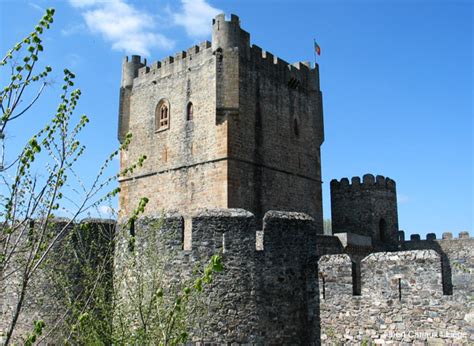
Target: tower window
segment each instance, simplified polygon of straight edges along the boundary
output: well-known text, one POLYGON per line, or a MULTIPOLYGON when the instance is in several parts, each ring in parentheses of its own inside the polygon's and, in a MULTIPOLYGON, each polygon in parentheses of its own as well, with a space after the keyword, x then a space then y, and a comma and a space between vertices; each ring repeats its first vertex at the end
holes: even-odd
POLYGON ((186 117, 187 121, 192 121, 193 119, 193 105, 190 101, 187 106, 187 114, 186 112, 187 116, 186 117))
POLYGON ((294 135, 297 137, 299 137, 299 127, 298 120, 295 118, 293 121, 293 127, 294 135))
POLYGON ((155 130, 158 131, 165 130, 169 128, 170 120, 170 111, 169 102, 166 100, 161 100, 158 105, 155 112, 155 130))

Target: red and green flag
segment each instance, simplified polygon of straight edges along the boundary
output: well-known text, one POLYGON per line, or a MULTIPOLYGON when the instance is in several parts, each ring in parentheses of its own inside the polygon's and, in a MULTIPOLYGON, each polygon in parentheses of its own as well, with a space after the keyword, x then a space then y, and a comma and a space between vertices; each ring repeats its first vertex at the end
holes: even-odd
POLYGON ((317 42, 314 40, 314 47, 315 51, 319 56, 321 53, 321 49, 317 42))

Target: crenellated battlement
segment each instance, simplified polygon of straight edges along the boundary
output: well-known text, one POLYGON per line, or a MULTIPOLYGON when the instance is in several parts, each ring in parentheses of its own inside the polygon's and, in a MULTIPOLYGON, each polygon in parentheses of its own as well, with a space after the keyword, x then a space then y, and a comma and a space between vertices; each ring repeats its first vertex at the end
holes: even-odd
POLYGON ((142 216, 132 223, 124 220, 120 227, 116 251, 116 271, 120 271, 121 256, 132 249, 138 255, 149 253, 146 246, 153 246, 153 251, 157 251, 165 257, 168 250, 172 252, 173 270, 169 275, 184 275, 202 261, 206 261, 212 254, 221 254, 225 273, 216 277, 216 283, 211 294, 218 297, 219 308, 211 308, 212 313, 206 318, 211 329, 200 329, 197 333, 202 338, 220 342, 247 341, 258 343, 267 342, 277 344, 286 344, 296 340, 303 344, 312 337, 313 327, 307 328, 301 322, 302 313, 308 309, 307 304, 311 304, 311 309, 315 311, 317 298, 316 275, 310 274, 316 270, 316 258, 319 251, 337 252, 341 249, 336 245, 337 237, 317 235, 314 219, 303 213, 270 211, 265 214, 262 229, 257 228, 256 216, 244 209, 202 209, 186 217, 174 211, 161 216, 142 216), (257 248, 257 234, 261 235, 261 247, 257 248), (268 332, 265 336, 256 331, 264 329, 268 332), (310 297, 306 297, 310 288, 312 293, 310 297), (307 274, 312 278, 306 282, 307 274), (132 240, 133 248, 129 248, 132 240), (234 310, 240 311, 235 315, 234 310))
POLYGON ((121 88, 132 88, 134 79, 138 76, 140 68, 147 65, 145 64, 147 63, 146 59, 142 59, 139 55, 132 55, 130 60, 128 56, 124 57, 122 63, 122 73, 121 88))
POLYGON ((468 323, 472 309, 471 297, 473 293, 474 267, 471 238, 417 241, 404 243, 413 245, 404 251, 372 253, 361 260, 359 268, 348 254, 326 255, 321 257, 318 266, 319 275, 321 319, 322 323, 321 340, 327 340, 333 343, 346 343, 354 341, 389 340, 399 342, 402 337, 404 342, 412 343, 418 340, 433 340, 437 337, 448 340, 443 341, 455 344, 463 344, 468 340, 469 332, 468 323), (361 290, 356 290, 356 284, 361 286, 361 290), (443 334, 446 329, 450 333, 443 334))
POLYGON ((453 237, 453 233, 449 232, 444 232, 441 239, 437 239, 437 237, 435 233, 428 233, 425 235, 425 239, 421 239, 420 235, 418 234, 411 234, 409 240, 402 240, 406 243, 407 242, 432 241, 454 240, 461 240, 472 239, 474 238, 470 237, 469 232, 464 231, 460 231, 462 232, 459 232, 458 237, 453 237))
POLYGON ((332 228, 334 233, 348 232, 370 237, 372 238, 372 243, 380 250, 395 249, 400 236, 398 226, 398 221, 396 187, 395 181, 380 175, 365 174, 362 179, 359 177, 353 177, 350 183, 348 178, 343 178, 339 181, 335 179, 330 182, 332 220, 332 228))
POLYGON ((331 185, 331 189, 334 193, 341 192, 365 190, 385 190, 390 191, 396 193, 396 182, 388 177, 386 177, 379 175, 375 176, 371 174, 365 174, 362 179, 362 182, 360 177, 352 177, 350 183, 348 178, 343 178, 339 181, 336 179, 331 180, 330 187, 331 185))
MULTIPOLYGON (((148 81, 151 82, 157 79, 168 75, 182 72, 199 65, 203 63, 203 59, 207 59, 212 57, 211 41, 202 41, 199 45, 195 45, 184 51, 178 51, 172 56, 168 56, 161 60, 152 62, 151 64, 147 65, 145 59, 138 69, 136 75, 136 81, 134 81, 134 85, 136 86, 148 81)), ((137 61, 141 58, 138 56, 133 56, 137 61)))
POLYGON ((209 58, 219 49, 238 48, 240 57, 245 60, 250 62, 275 78, 279 78, 285 83, 294 88, 301 86, 306 89, 319 90, 319 70, 317 64, 313 69, 310 62, 298 62, 291 64, 254 44, 250 46, 250 34, 240 28, 240 19, 233 13, 228 21, 223 14, 219 14, 213 20, 213 35, 212 42, 205 41, 184 51, 179 51, 173 55, 147 65, 147 60, 137 55, 133 55, 130 60, 126 56, 123 62, 124 72, 127 76, 125 84, 132 85, 133 79, 138 78, 134 83, 138 86, 141 82, 166 76, 175 73, 179 73, 199 64, 202 56, 209 58))
POLYGON ((319 90, 319 68, 316 64, 314 68, 311 67, 311 63, 307 61, 303 62, 298 62, 291 64, 254 44, 250 49, 250 63, 254 65, 261 73, 270 75, 273 79, 277 79, 287 84, 292 88, 296 89, 300 86, 306 89, 315 90, 319 90))
POLYGON ((319 262, 319 274, 321 300, 335 299, 340 305, 345 303, 340 301, 340 296, 352 296, 358 299, 368 299, 372 301, 377 295, 383 300, 392 300, 407 303, 418 298, 434 297, 441 298, 443 294, 441 262, 440 256, 435 250, 426 249, 409 251, 373 253, 362 259, 359 272, 355 272, 351 257, 346 254, 322 256, 319 262), (355 290, 353 286, 356 282, 362 286, 361 293, 354 295, 355 290), (354 278, 360 276, 359 281, 354 278))
MULTIPOLYGON (((159 232, 161 240, 175 248, 185 251, 194 251, 210 253, 225 253, 234 252, 239 253, 244 245, 249 248, 243 252, 262 250, 270 251, 281 246, 282 255, 284 253, 296 255, 307 243, 309 238, 316 238, 316 226, 313 218, 303 213, 290 212, 268 211, 263 218, 263 230, 258 230, 255 215, 243 209, 202 209, 189 216, 184 216, 176 211, 171 211, 159 216, 142 216, 132 223, 127 219, 122 220, 120 226, 122 234, 127 238, 133 236, 137 241, 142 237, 148 237, 150 231, 159 232), (257 246, 257 232, 261 232, 262 242, 257 246)), ((330 236, 318 236, 336 238, 330 236)))

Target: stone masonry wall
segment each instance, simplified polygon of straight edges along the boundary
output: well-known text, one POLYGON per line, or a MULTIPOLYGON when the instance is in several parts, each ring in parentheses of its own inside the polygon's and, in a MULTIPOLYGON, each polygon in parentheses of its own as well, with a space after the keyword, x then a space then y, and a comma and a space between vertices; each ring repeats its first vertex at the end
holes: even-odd
POLYGON ((437 252, 440 256, 443 273, 443 290, 446 295, 459 295, 459 292, 463 292, 469 296, 474 298, 474 286, 472 283, 472 268, 474 268, 474 238, 470 238, 468 232, 460 232, 457 238, 453 237, 452 233, 447 232, 443 234, 442 239, 436 239, 436 235, 431 233, 427 234, 427 239, 423 240, 416 234, 411 234, 411 240, 407 241, 402 241, 400 245, 401 249, 405 250, 424 249, 431 249, 437 252))
POLYGON ((322 211, 320 147, 323 141, 322 106, 322 97, 319 88, 319 73, 317 68, 311 69, 308 63, 300 63, 291 65, 254 45, 240 52, 239 67, 239 77, 243 82, 239 84, 239 114, 229 120, 229 152, 233 160, 229 164, 229 189, 231 206, 241 206, 253 211, 260 218, 267 210, 282 210, 304 212, 322 222, 322 211))
MULTIPOLYGON (((340 244, 336 237, 317 235, 315 221, 306 214, 270 211, 264 216, 263 231, 258 231, 255 218, 251 213, 238 209, 205 209, 194 213, 191 219, 191 247, 183 251, 185 222, 179 214, 167 214, 164 220, 160 222, 160 218, 151 216, 138 219, 134 226, 137 254, 146 253, 141 246, 152 246, 159 253, 166 257, 166 251, 174 251, 172 262, 174 270, 170 271, 166 280, 171 282, 187 276, 197 263, 202 263, 213 254, 220 253, 224 263, 224 273, 216 275, 210 291, 205 292, 209 305, 190 337, 196 342, 278 344, 319 344, 318 282, 316 273, 317 251, 340 252, 340 244), (259 246, 256 238, 258 232, 262 232, 259 246)), ((121 254, 128 250, 128 230, 125 223, 121 229, 116 251, 116 276, 121 270, 121 254)))
POLYGON ((321 342, 326 343, 357 343, 396 344, 400 343, 421 344, 439 342, 449 344, 466 344, 473 341, 474 304, 472 298, 472 282, 474 282, 474 267, 471 239, 455 239, 456 244, 447 244, 441 247, 459 250, 459 259, 455 261, 462 262, 463 274, 453 274, 453 282, 459 282, 452 295, 443 294, 443 274, 440 255, 435 250, 417 250, 372 254, 363 259, 361 265, 361 274, 362 291, 360 296, 353 296, 354 275, 350 258, 347 254, 322 256, 319 262, 320 308, 321 320, 321 342))
POLYGON ((130 118, 128 127, 133 136, 129 150, 122 153, 121 162, 122 169, 136 162, 141 155, 148 156, 142 168, 138 168, 129 176, 121 179, 120 208, 121 216, 128 216, 137 205, 141 197, 148 197, 150 202, 146 212, 153 213, 176 208, 186 212, 198 206, 219 207, 227 207, 227 169, 223 160, 227 153, 226 124, 216 125, 215 119, 216 87, 216 62, 210 46, 210 41, 197 45, 185 52, 181 52, 160 62, 156 62, 139 70, 138 77, 134 79, 130 100, 130 118), (158 104, 163 98, 169 102, 170 122, 169 130, 155 131, 155 112, 158 104), (193 120, 187 120, 187 102, 193 102, 193 120))
POLYGON ((263 226, 263 248, 257 268, 260 277, 258 294, 258 308, 260 324, 260 330, 266 332, 265 344, 310 344, 312 339, 317 338, 314 322, 317 318, 317 294, 318 290, 316 276, 316 249, 317 235, 314 220, 305 214, 299 213, 288 213, 269 211, 265 216, 263 226))
POLYGON ((175 208, 188 215, 199 208, 243 208, 255 214, 259 223, 267 210, 303 211, 316 219, 318 233, 322 233, 322 204, 320 147, 323 141, 322 97, 319 88, 319 69, 311 68, 309 63, 298 63, 291 65, 254 45, 250 46, 250 34, 240 28, 239 18, 233 14, 228 21, 222 13, 216 16, 212 25, 212 44, 207 42, 148 66, 136 56, 124 62, 121 93, 119 132, 122 139, 126 130, 134 134, 131 145, 121 158, 121 169, 133 164, 141 155, 147 155, 144 165, 121 180, 120 217, 126 217, 135 207, 141 197, 148 197, 150 201, 146 213, 151 214, 175 208), (155 131, 155 108, 164 98, 170 103, 170 127, 163 131, 155 131), (194 120, 186 121, 186 106, 191 100, 194 108, 194 120))

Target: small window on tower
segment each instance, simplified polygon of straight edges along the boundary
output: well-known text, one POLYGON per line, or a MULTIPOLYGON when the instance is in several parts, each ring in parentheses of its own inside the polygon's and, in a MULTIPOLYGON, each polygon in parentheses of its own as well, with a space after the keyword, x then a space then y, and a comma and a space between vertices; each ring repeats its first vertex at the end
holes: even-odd
POLYGON ((170 111, 169 102, 166 100, 161 100, 158 105, 155 112, 155 129, 156 131, 160 131, 165 130, 169 128, 170 120, 170 111))
POLYGON ((293 127, 294 135, 297 137, 299 137, 299 127, 298 120, 296 119, 294 119, 293 123, 293 127))
POLYGON ((193 119, 193 105, 190 101, 187 106, 187 121, 192 121, 193 119))

